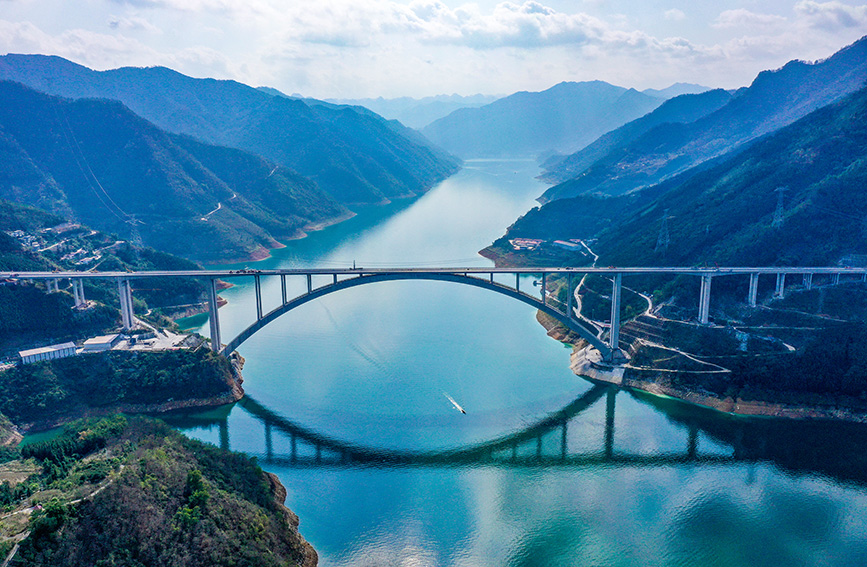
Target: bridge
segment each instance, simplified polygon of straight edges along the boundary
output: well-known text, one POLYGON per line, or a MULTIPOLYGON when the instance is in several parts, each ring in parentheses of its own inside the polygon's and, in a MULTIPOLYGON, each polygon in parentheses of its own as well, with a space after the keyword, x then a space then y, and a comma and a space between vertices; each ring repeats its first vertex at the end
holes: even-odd
POLYGON ((786 279, 800 276, 804 287, 810 290, 815 276, 827 276, 830 284, 837 285, 842 279, 867 281, 867 268, 833 267, 583 267, 486 268, 482 267, 447 268, 383 268, 369 269, 352 267, 344 269, 317 268, 309 269, 139 271, 135 272, 0 272, 0 280, 42 281, 50 292, 59 292, 61 280, 70 280, 76 308, 85 305, 84 280, 113 280, 117 282, 123 330, 130 330, 134 325, 132 293, 134 283, 151 278, 197 278, 206 281, 211 347, 227 357, 259 330, 282 315, 310 301, 348 288, 385 281, 424 280, 442 281, 478 287, 508 296, 536 308, 560 322, 583 338, 609 361, 624 356, 619 345, 623 276, 658 275, 695 277, 700 279, 697 319, 702 324, 709 324, 712 281, 721 277, 748 277, 749 284, 746 302, 754 308, 757 304, 759 276, 775 277, 775 297, 783 297, 786 287, 786 279), (228 281, 234 279, 253 279, 256 300, 256 321, 224 344, 222 340, 218 309, 218 280, 228 281), (610 312, 610 327, 599 331, 576 316, 573 304, 573 278, 590 274, 611 279, 610 312), (262 281, 266 278, 279 278, 281 285, 280 305, 266 313, 263 308, 262 281), (565 307, 547 296, 547 282, 550 277, 565 278, 569 291, 565 307), (306 292, 294 297, 288 297, 287 278, 302 278, 306 280, 306 292), (521 290, 521 276, 532 276, 541 280, 540 293, 528 293, 521 290))

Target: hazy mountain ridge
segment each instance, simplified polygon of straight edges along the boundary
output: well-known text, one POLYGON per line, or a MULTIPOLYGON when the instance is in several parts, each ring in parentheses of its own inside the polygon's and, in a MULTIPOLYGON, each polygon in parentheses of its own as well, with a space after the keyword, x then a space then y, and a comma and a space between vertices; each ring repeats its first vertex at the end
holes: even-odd
MULTIPOLYGON (((731 265, 835 265, 843 256, 867 252, 867 203, 862 190, 867 184, 867 87, 834 104, 818 110, 784 128, 714 161, 711 166, 689 171, 653 187, 612 199, 589 195, 554 201, 531 211, 510 227, 507 237, 564 238, 599 238, 594 248, 604 262, 619 265, 692 265, 704 262, 731 265), (773 223, 778 200, 777 187, 785 187, 782 216, 778 227, 773 223), (657 246, 663 216, 668 216, 669 246, 657 246)), ((505 250, 508 244, 502 238, 494 246, 505 250)))
POLYGON ((422 132, 435 143, 461 157, 534 157, 549 152, 571 153, 587 145, 603 134, 651 111, 661 104, 663 100, 639 92, 599 81, 577 83, 564 82, 541 92, 519 92, 479 108, 458 110, 424 128, 422 132))
POLYGON ((439 181, 456 171, 459 165, 455 159, 403 135, 394 126, 385 126, 386 120, 371 113, 349 113, 325 107, 313 109, 305 102, 277 97, 234 81, 191 78, 166 68, 127 68, 98 72, 57 57, 33 55, 7 55, 0 58, 0 77, 21 82, 48 93, 72 98, 97 97, 120 100, 133 111, 169 132, 191 135, 209 143, 251 151, 295 170, 317 181, 322 189, 341 202, 380 202, 390 198, 421 194, 439 181), (376 184, 387 178, 391 184, 381 188, 376 184), (366 146, 368 155, 358 150, 358 146, 366 146))
POLYGON ((736 92, 729 102, 716 111, 688 124, 662 124, 636 139, 615 147, 572 179, 547 190, 540 200, 545 202, 591 192, 615 195, 651 185, 786 125, 861 88, 867 81, 867 37, 862 39, 828 58, 816 63, 792 61, 779 70, 761 72, 751 85, 736 92))
POLYGON ((384 117, 397 120, 408 127, 420 129, 437 120, 444 117, 461 108, 477 108, 493 102, 502 96, 479 94, 468 96, 454 94, 424 97, 420 99, 408 97, 403 97, 388 99, 380 97, 376 98, 352 99, 326 99, 330 103, 363 106, 384 117))
POLYGON ((554 156, 541 165, 545 170, 539 178, 547 182, 560 183, 573 178, 617 148, 628 144, 657 126, 668 123, 689 123, 715 111, 731 100, 732 95, 723 89, 717 89, 698 94, 684 94, 668 100, 651 112, 603 135, 595 141, 581 150, 568 156, 554 156))
POLYGON ((194 142, 162 131, 114 100, 86 99, 71 101, 45 95, 18 84, 0 81, 0 127, 4 133, 0 146, 18 150, 0 171, 0 197, 29 204, 128 238, 141 238, 146 245, 206 262, 265 255, 265 249, 279 245, 277 239, 301 235, 306 226, 350 214, 308 181, 255 155, 194 142), (208 154, 218 154, 238 168, 232 175, 216 159, 208 162, 228 178, 229 184, 200 162, 195 154, 207 160, 208 154), (23 183, 22 170, 41 183, 23 183))

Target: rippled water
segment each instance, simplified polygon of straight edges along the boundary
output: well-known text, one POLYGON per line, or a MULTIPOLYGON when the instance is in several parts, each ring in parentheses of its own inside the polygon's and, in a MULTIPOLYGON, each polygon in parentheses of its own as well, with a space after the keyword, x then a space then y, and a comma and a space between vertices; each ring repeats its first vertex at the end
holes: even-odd
MULTIPOLYGON (((864 455, 867 433, 863 427, 731 418, 671 401, 595 386, 569 372, 569 349, 547 337, 528 306, 487 291, 444 282, 374 283, 330 295, 290 312, 243 344, 247 399, 232 407, 186 416, 176 422, 189 435, 258 456, 265 468, 278 474, 288 490, 287 505, 301 517, 301 532, 319 552, 322 565, 867 565, 867 466, 864 455), (449 396, 467 410, 466 416, 455 410, 449 396)), ((350 221, 291 243, 258 266, 489 266, 476 252, 494 239, 544 191, 532 162, 476 161, 420 199, 367 210, 350 221)), ((230 303, 220 311, 224 339, 231 337, 252 322, 255 305, 249 283, 221 292, 230 303)), ((279 281, 264 281, 266 310, 279 303, 279 281)), ((303 292, 307 281, 290 281, 291 291, 303 292)))

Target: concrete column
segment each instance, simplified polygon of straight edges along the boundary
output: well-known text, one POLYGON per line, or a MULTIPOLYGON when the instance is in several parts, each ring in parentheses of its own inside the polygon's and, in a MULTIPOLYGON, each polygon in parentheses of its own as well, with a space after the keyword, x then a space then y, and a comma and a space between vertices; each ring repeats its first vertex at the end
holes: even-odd
POLYGON ((520 274, 518 273, 516 273, 516 285, 515 287, 516 291, 520 291, 520 274))
POLYGON ((620 325, 622 274, 618 273, 614 275, 612 287, 611 300, 610 332, 609 337, 609 345, 612 350, 612 356, 616 353, 619 348, 619 337, 620 325))
POLYGON ((211 278, 207 286, 209 310, 209 319, 211 343, 211 349, 219 353, 222 346, 220 332, 220 328, 218 310, 218 300, 216 284, 216 279, 211 278))
POLYGON ((128 331, 132 329, 134 325, 134 316, 132 299, 130 283, 128 279, 122 279, 118 281, 118 290, 120 301, 120 305, 122 320, 123 330, 128 331))
POLYGON ((831 284, 834 285, 838 285, 840 280, 840 273, 836 273, 831 275, 831 284))
POLYGON ((263 313, 262 301, 261 290, 261 279, 259 275, 254 276, 255 289, 255 293, 257 314, 257 320, 262 319, 263 313))
POLYGON ((807 273, 803 275, 803 283, 804 287, 808 290, 812 289, 812 280, 813 274, 811 273, 807 273))
POLYGON ((757 296, 759 275, 758 273, 754 273, 750 274, 750 278, 748 298, 748 302, 751 307, 757 307, 757 296))
POLYGON ((784 295, 786 273, 778 273, 776 281, 775 294, 774 294, 776 298, 782 298, 784 295))
POLYGON ((284 306, 287 302, 287 294, 286 275, 281 273, 281 291, 282 303, 284 306))
POLYGON ((701 285, 699 309, 699 322, 702 324, 709 324, 709 312, 710 298, 712 275, 706 274, 701 276, 701 285))
POLYGON ((333 284, 335 284, 335 286, 338 282, 338 277, 336 273, 334 273, 333 276, 333 284))
POLYGON ((308 293, 312 293, 312 274, 308 274, 306 275, 307 281, 307 287, 308 293))
POLYGON ((541 289, 542 301, 543 305, 547 305, 547 296, 546 291, 547 277, 546 279, 547 274, 543 272, 542 277, 542 291, 541 289))
POLYGON ((573 301, 574 293, 572 287, 572 273, 567 274, 567 316, 571 319, 573 316, 573 301))
POLYGON ((79 278, 71 279, 73 287, 74 303, 75 307, 81 307, 86 304, 86 300, 84 295, 83 280, 79 278))

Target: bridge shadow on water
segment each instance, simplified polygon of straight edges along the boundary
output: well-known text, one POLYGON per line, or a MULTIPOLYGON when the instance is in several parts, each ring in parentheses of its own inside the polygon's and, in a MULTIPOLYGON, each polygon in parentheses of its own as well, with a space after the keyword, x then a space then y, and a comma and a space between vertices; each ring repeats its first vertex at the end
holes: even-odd
MULTIPOLYGON (((450 467, 492 466, 510 468, 605 467, 734 466, 746 463, 768 463, 794 474, 821 474, 843 481, 867 486, 867 425, 821 421, 801 421, 733 416, 673 400, 640 393, 628 392, 633 398, 663 414, 668 421, 687 432, 683 449, 663 452, 638 452, 618 450, 615 441, 616 396, 628 393, 609 385, 597 385, 561 409, 520 430, 483 442, 442 450, 419 451, 386 449, 347 442, 307 428, 269 409, 248 395, 235 405, 262 425, 266 451, 259 457, 263 463, 295 468, 318 467, 450 467), (605 404, 604 438, 599 449, 577 452, 570 450, 567 432, 581 415, 596 404, 605 404), (714 442, 715 451, 704 452, 698 448, 700 435, 714 442)), ((193 415, 177 414, 168 418, 168 422, 181 429, 218 427, 220 446, 229 449, 229 409, 193 415)))

